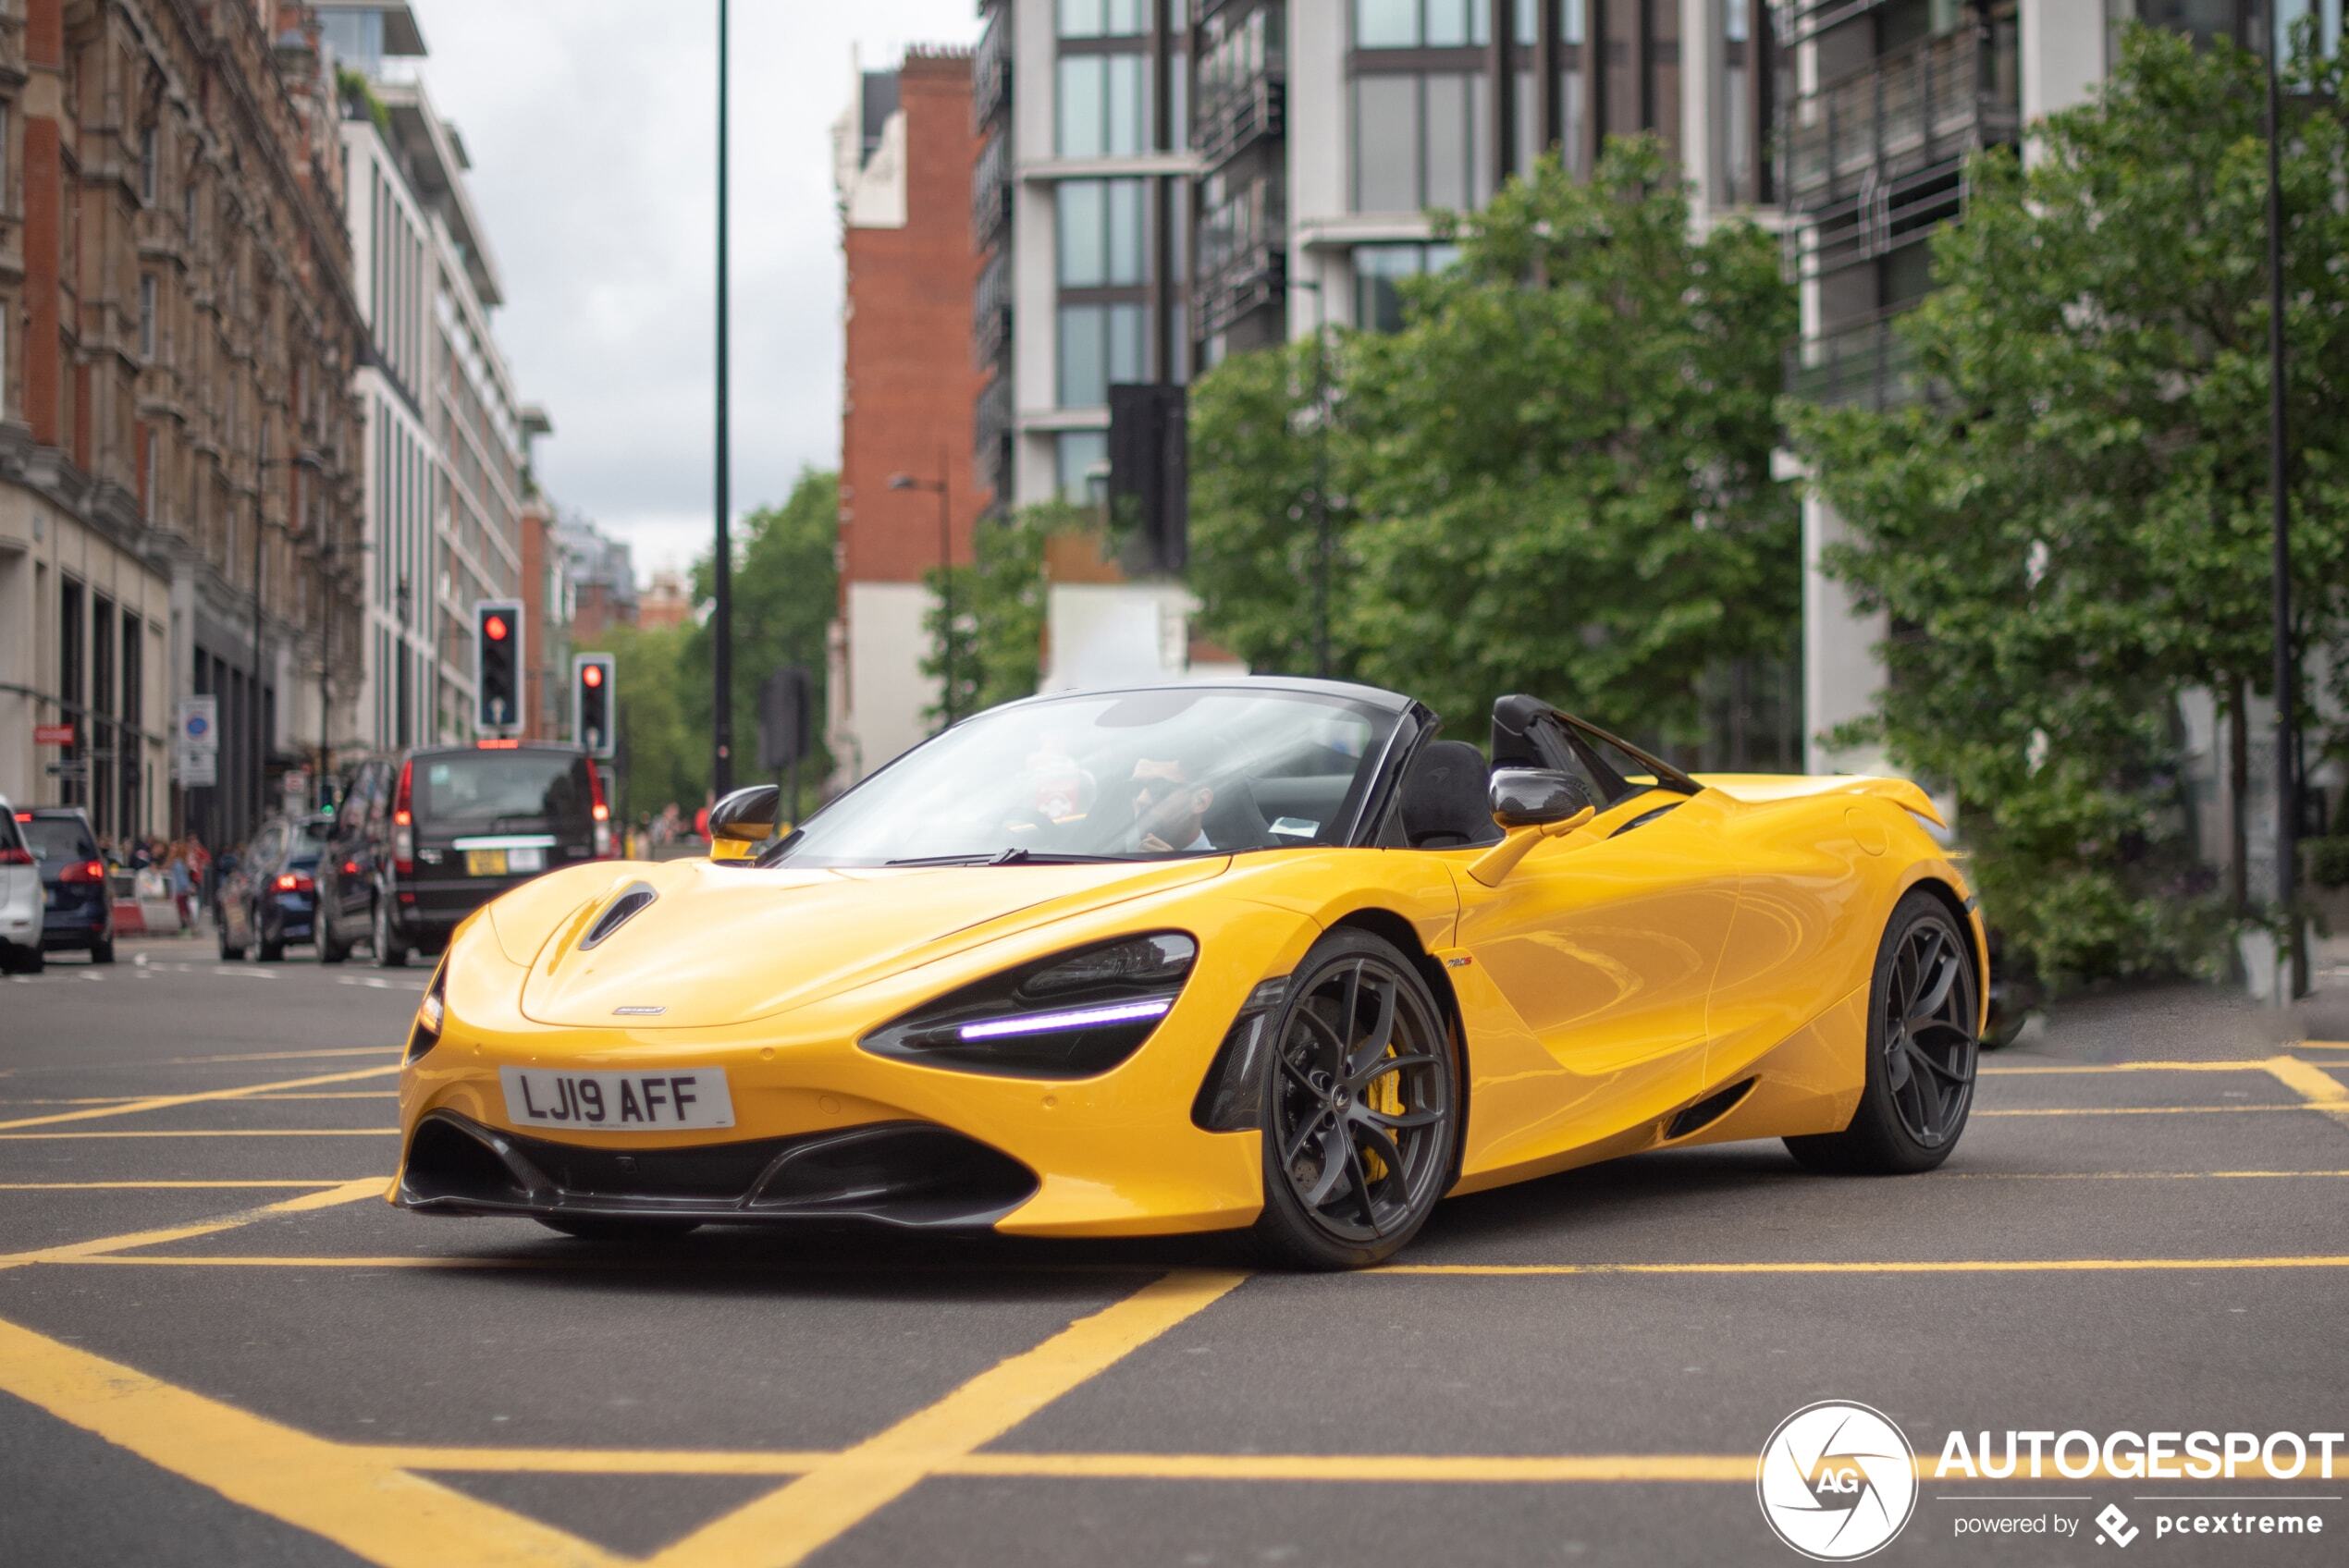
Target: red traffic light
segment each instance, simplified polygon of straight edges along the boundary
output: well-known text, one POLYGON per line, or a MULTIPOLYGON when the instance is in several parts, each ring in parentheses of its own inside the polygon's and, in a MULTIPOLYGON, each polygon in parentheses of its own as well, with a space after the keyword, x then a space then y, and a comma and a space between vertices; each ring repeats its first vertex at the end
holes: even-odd
POLYGON ((491 613, 483 623, 484 633, 489 641, 501 643, 507 640, 510 632, 509 623, 503 616, 491 613))
POLYGON ((600 688, 604 681, 604 672, 601 666, 592 664, 582 667, 582 682, 590 689, 600 688))

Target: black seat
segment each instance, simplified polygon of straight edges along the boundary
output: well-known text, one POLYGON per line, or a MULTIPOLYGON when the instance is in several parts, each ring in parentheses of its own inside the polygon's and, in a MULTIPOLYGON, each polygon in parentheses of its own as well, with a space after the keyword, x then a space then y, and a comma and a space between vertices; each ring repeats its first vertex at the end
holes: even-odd
POLYGON ((1408 843, 1414 848, 1445 849, 1481 846, 1497 842, 1503 834, 1491 815, 1489 775, 1483 756, 1474 746, 1462 741, 1439 740, 1424 744, 1413 759, 1404 779, 1400 798, 1402 826, 1408 843))

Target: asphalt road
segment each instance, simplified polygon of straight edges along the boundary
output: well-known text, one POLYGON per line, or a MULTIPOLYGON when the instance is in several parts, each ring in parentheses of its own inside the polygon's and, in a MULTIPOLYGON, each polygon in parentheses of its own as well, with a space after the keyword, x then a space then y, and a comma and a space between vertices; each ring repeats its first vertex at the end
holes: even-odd
POLYGON ((1951 1430, 2341 1430, 2349 1415, 2349 1048, 2292 1040, 2265 1014, 2185 990, 2077 1006, 1992 1060, 1964 1145, 1939 1174, 1879 1182, 1804 1175, 1773 1145, 1662 1154, 1448 1204, 1397 1268, 1355 1276, 1265 1276, 1228 1245, 816 1243, 720 1231, 650 1247, 570 1243, 521 1221, 420 1219, 387 1207, 397 1053, 424 972, 215 962, 207 943, 129 943, 111 970, 55 960, 45 975, 0 984, 0 1563, 784 1563, 1228 1564, 1800 1562, 1769 1531, 1755 1496, 1756 1456, 1789 1413, 1831 1398, 1880 1410, 1926 1461, 1912 1514, 1882 1562, 2341 1562, 2349 1523, 2343 1479, 2158 1483, 2109 1476, 1976 1481, 1933 1472, 1951 1430), (2316 1517, 2322 1536, 2159 1537, 2158 1518, 2191 1514, 2316 1517), (2004 1517, 2073 1533, 1985 1537, 1961 1529, 2004 1517), (2098 1542, 2106 1505, 2130 1514, 2127 1546, 2098 1542))

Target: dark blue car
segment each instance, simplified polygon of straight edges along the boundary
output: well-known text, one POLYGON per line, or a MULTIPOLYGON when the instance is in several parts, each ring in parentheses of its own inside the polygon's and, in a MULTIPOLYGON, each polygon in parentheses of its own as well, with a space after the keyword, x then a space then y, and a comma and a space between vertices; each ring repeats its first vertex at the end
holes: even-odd
POLYGON ((35 858, 47 897, 42 943, 43 950, 85 949, 96 963, 113 963, 115 929, 107 877, 89 818, 80 807, 46 806, 17 811, 17 823, 35 858))
POLYGON ((264 962, 279 960, 287 944, 314 939, 316 903, 315 875, 319 854, 331 817, 317 815, 268 819, 254 835, 220 887, 217 908, 220 953, 224 959, 242 959, 249 948, 264 962))

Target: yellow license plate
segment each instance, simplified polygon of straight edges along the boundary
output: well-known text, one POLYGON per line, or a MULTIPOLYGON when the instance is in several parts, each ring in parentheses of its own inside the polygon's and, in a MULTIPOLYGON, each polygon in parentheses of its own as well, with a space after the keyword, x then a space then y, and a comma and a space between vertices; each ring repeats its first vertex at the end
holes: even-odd
POLYGON ((503 850, 468 850, 465 853, 467 874, 473 876, 502 876, 507 874, 507 852, 503 850))

